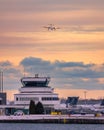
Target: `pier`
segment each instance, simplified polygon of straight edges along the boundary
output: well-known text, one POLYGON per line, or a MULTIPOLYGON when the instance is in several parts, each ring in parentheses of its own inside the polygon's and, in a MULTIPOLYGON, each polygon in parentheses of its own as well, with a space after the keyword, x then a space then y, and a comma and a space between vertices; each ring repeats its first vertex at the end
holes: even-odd
POLYGON ((84 116, 77 116, 79 115, 75 116, 61 115, 28 115, 16 116, 13 115, 9 116, 0 116, 0 123, 52 123, 67 124, 104 124, 104 117, 102 116, 98 117, 92 116, 94 115, 88 116, 90 115, 86 116, 88 115, 84 116))

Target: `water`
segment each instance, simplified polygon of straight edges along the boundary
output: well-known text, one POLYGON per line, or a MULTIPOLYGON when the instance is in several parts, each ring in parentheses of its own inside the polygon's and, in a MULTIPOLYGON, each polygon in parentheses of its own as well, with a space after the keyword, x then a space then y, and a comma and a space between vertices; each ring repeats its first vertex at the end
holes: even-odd
POLYGON ((93 125, 91 124, 89 125, 90 124, 85 125, 87 124, 33 124, 27 123, 29 124, 19 123, 0 123, 0 130, 104 130, 104 125, 97 124, 93 125))

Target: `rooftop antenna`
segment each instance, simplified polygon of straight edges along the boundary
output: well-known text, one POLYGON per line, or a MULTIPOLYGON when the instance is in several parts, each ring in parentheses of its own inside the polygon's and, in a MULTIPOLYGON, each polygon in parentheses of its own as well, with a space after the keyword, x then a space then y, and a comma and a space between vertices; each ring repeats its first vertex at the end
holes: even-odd
POLYGON ((86 97, 87 91, 84 91, 85 102, 85 106, 87 104, 86 97))

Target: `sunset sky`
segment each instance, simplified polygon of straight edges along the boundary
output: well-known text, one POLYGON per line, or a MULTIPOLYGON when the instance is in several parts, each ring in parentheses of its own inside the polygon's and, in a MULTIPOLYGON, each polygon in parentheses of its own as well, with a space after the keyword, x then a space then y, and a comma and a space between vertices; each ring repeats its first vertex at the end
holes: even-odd
POLYGON ((88 92, 87 93, 87 98, 104 98, 104 0, 0 0, 0 70, 4 72, 4 89, 8 94, 8 99, 13 99, 13 93, 17 92, 21 86, 20 79, 24 74, 27 76, 33 76, 37 73, 41 76, 50 76, 51 78, 50 86, 54 87, 56 92, 59 93, 59 97, 75 96, 79 96, 80 98, 84 98, 84 91, 88 92), (61 29, 54 31, 49 31, 43 26, 48 26, 49 24, 53 24, 61 29))

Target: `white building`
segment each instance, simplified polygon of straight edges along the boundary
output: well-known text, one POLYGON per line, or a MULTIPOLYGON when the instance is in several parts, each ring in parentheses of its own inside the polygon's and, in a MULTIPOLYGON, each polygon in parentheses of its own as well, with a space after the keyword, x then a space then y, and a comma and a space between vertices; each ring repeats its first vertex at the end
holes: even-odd
POLYGON ((23 77, 21 80, 21 82, 23 86, 19 89, 19 93, 18 94, 14 94, 14 103, 15 105, 19 105, 22 106, 20 105, 26 106, 28 107, 30 103, 30 100, 32 100, 36 103, 35 104, 40 101, 43 105, 46 110, 50 111, 55 108, 55 106, 59 105, 60 103, 58 96, 58 94, 56 93, 54 93, 54 89, 48 86, 48 85, 50 81, 50 77, 40 77, 37 75, 34 76, 36 77, 23 77))

